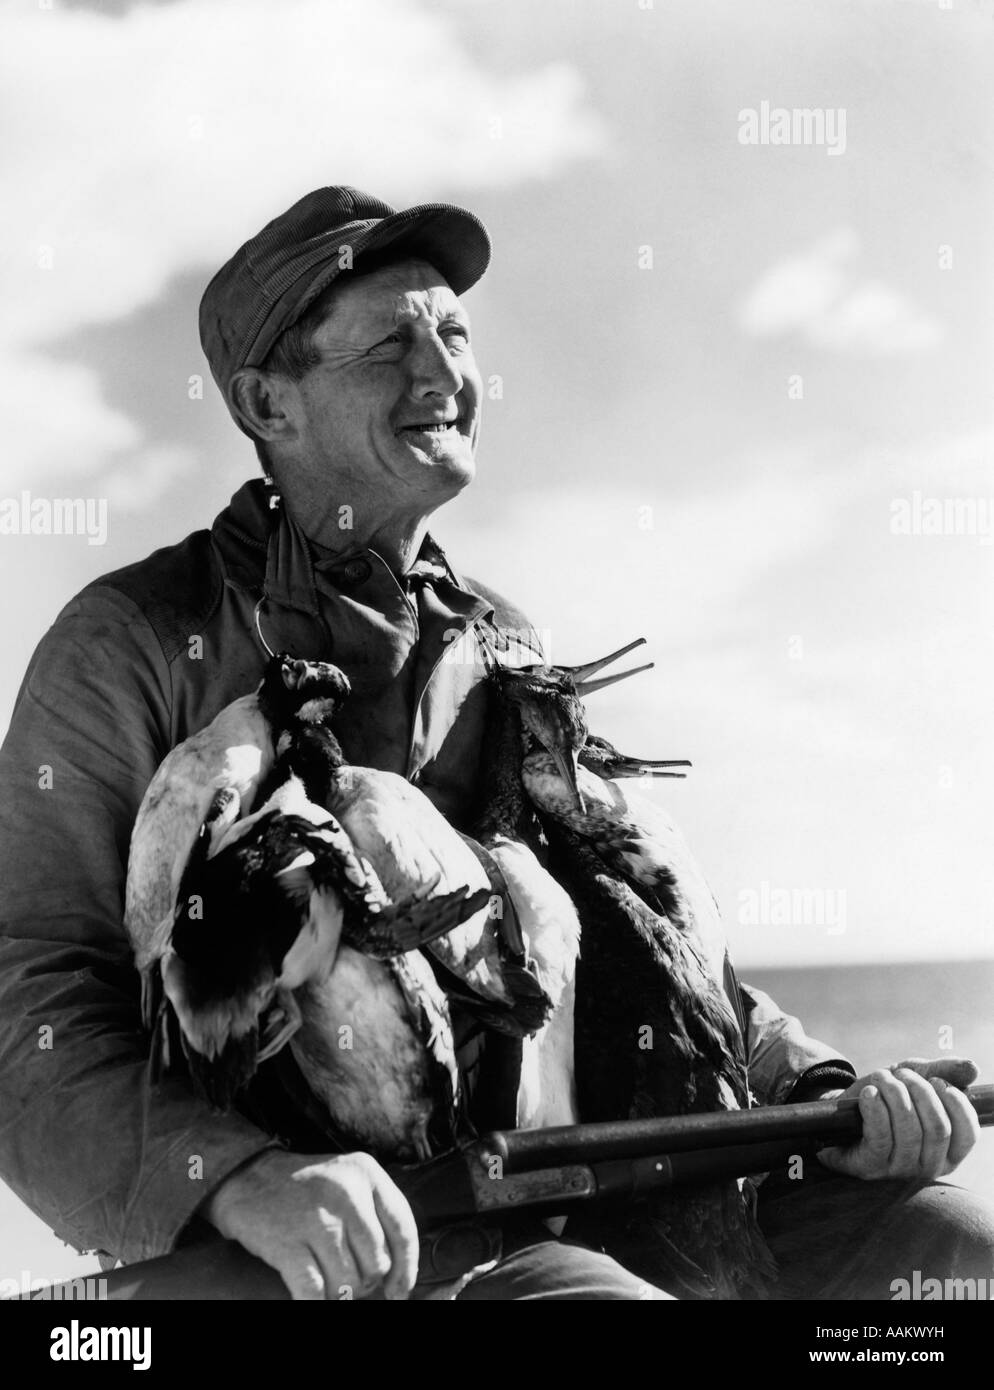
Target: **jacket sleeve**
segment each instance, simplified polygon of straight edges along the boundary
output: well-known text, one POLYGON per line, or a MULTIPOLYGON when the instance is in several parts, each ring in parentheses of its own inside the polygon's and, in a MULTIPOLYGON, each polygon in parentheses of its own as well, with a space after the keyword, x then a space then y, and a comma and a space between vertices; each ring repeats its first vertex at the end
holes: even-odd
POLYGON ((100 1249, 128 1262, 168 1253, 203 1199, 229 1172, 275 1142, 240 1115, 216 1116, 179 1077, 150 1087, 147 1072, 148 1041, 141 1028, 139 980, 123 924, 124 887, 130 832, 142 795, 170 742, 170 672, 154 632, 134 604, 110 588, 91 588, 67 606, 36 651, 22 685, 0 762, 0 1176, 61 1238, 81 1250, 100 1249))
POLYGON ((739 988, 746 1015, 747 1050, 750 1087, 760 1105, 775 1105, 801 1098, 793 1092, 820 1085, 824 1087, 847 1087, 857 1076, 852 1064, 834 1049, 808 1036, 797 1018, 784 1013, 767 994, 742 983, 739 988))

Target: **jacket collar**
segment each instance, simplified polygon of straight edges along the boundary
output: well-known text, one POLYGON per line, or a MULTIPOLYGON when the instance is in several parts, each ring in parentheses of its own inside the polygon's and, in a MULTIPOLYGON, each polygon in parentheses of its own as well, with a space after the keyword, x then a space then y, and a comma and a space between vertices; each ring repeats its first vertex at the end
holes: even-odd
MULTIPOLYGON (((247 481, 233 496, 228 507, 215 520, 212 533, 229 584, 265 596, 268 601, 319 618, 321 611, 318 577, 344 593, 369 572, 368 566, 386 564, 375 551, 359 547, 334 555, 318 554, 299 524, 284 506, 269 508, 269 493, 261 478, 247 481)), ((494 616, 493 604, 470 588, 431 535, 426 535, 416 560, 402 578, 408 591, 428 579, 457 615, 468 621, 494 616)))

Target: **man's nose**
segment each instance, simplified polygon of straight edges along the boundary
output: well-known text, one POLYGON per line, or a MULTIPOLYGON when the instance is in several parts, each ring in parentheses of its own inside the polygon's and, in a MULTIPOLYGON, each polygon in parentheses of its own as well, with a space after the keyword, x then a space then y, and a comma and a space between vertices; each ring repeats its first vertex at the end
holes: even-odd
POLYGON ((415 344, 410 355, 410 388, 412 396, 417 399, 435 395, 450 397, 455 395, 462 389, 463 377, 442 339, 433 331, 415 344))

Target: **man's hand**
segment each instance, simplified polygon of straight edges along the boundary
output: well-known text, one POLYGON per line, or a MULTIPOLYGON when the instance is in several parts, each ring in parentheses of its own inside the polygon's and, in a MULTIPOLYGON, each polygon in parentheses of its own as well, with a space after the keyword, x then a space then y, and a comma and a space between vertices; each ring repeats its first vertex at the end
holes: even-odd
POLYGON ((848 1147, 829 1147, 818 1152, 819 1161, 830 1170, 862 1179, 932 1179, 950 1174, 964 1159, 979 1137, 979 1124, 974 1109, 960 1089, 976 1080, 977 1067, 965 1059, 947 1058, 940 1061, 908 1060, 889 1070, 879 1070, 861 1078, 838 1096, 858 1098, 863 1130, 861 1139, 848 1147))
POLYGON ((381 1166, 368 1154, 356 1153, 315 1158, 269 1150, 230 1175, 203 1205, 200 1213, 226 1237, 234 1239, 279 1272, 295 1300, 334 1300, 365 1297, 381 1287, 387 1299, 407 1299, 417 1279, 419 1244, 417 1228, 407 1199, 381 1166))

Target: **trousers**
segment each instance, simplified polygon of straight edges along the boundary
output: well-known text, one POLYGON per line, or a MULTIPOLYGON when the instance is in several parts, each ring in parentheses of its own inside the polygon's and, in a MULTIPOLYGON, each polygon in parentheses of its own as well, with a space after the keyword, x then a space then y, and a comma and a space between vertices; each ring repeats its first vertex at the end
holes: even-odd
MULTIPOLYGON (((758 1220, 779 1268, 779 1277, 767 1296, 772 1300, 870 1301, 900 1298, 904 1286, 921 1289, 925 1279, 975 1281, 981 1298, 994 1297, 994 1204, 948 1182, 861 1181, 817 1169, 798 1182, 772 1174, 759 1189, 758 1220)), ((568 1234, 556 1240, 539 1221, 518 1220, 506 1229, 503 1258, 493 1270, 477 1277, 459 1294, 459 1301, 518 1300, 578 1301, 670 1299, 670 1293, 640 1280, 605 1253, 569 1240, 568 1234)))

